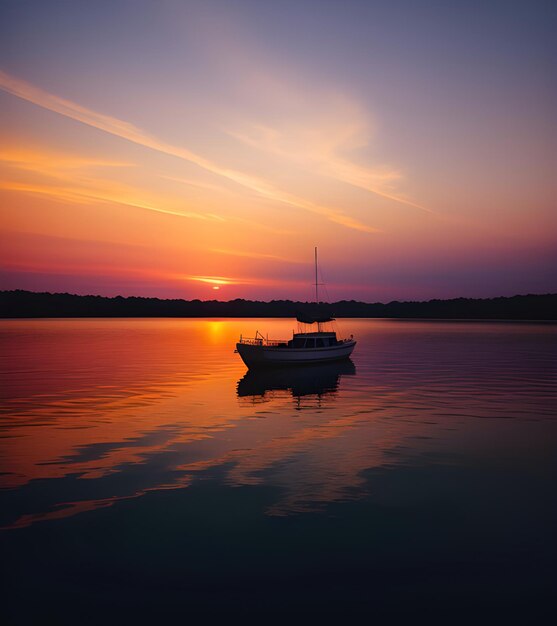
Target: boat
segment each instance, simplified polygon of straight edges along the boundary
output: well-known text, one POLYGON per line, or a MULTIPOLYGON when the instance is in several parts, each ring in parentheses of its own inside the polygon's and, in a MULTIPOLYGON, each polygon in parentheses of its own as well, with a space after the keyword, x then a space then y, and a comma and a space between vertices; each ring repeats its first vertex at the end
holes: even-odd
POLYGON ((317 270, 317 248, 315 248, 315 310, 299 314, 296 318, 299 326, 297 334, 293 332, 292 338, 283 340, 271 339, 256 331, 255 337, 247 338, 241 336, 236 346, 236 350, 248 368, 265 366, 313 364, 348 359, 352 353, 356 344, 352 335, 347 339, 339 339, 332 325, 334 317, 324 312, 319 310, 319 302, 317 270))

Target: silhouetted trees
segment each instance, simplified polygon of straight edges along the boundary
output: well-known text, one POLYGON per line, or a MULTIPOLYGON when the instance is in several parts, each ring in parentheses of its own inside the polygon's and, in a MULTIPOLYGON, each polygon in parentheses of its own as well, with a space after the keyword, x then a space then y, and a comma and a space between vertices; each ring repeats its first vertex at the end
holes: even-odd
MULTIPOLYGON (((294 317, 299 313, 309 312, 316 307, 313 303, 278 300, 266 302, 237 299, 228 302, 134 297, 122 297, 82 296, 63 293, 39 293, 20 290, 0 292, 0 318, 50 317, 294 317)), ((327 309, 336 317, 389 318, 549 320, 557 320, 557 294, 523 295, 485 299, 460 298, 448 300, 431 300, 423 302, 411 302, 368 303, 344 300, 326 305, 327 309)))

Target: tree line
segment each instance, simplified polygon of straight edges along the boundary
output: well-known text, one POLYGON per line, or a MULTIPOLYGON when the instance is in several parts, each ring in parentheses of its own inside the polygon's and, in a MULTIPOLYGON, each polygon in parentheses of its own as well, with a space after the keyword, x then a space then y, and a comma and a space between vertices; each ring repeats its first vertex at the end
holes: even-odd
MULTIPOLYGON (((68 317, 294 317, 298 314, 310 313, 317 306, 313 303, 284 300, 275 300, 267 302, 236 299, 231 301, 166 299, 139 297, 109 297, 88 295, 84 296, 65 293, 43 293, 20 290, 0 291, 0 318, 68 317)), ((437 299, 426 301, 392 301, 388 303, 368 303, 351 300, 345 300, 321 305, 333 316, 341 318, 395 318, 547 320, 557 320, 557 294, 529 295, 480 299, 458 298, 445 300, 437 299)))

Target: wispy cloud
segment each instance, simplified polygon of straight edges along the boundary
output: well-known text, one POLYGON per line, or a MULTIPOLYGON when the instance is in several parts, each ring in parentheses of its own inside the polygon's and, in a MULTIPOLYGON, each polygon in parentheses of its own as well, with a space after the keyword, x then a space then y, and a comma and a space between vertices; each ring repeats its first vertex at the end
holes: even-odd
POLYGON ((304 262, 292 260, 291 258, 281 256, 277 255, 240 250, 231 250, 216 248, 209 250, 214 253, 230 256, 233 256, 245 258, 250 258, 266 260, 274 260, 282 262, 280 263, 304 264, 304 262))
POLYGON ((83 204, 90 204, 93 202, 113 203, 179 217, 192 219, 218 221, 226 221, 222 217, 209 214, 190 212, 181 212, 153 205, 134 199, 128 199, 118 194, 97 191, 78 189, 69 187, 7 182, 0 182, 0 189, 48 196, 60 200, 83 204))
POLYGON ((4 181, 0 183, 0 188, 11 191, 45 195, 61 200, 84 204, 89 204, 94 201, 109 202, 190 219, 226 221, 223 217, 211 213, 179 210, 164 206, 164 201, 147 202, 137 190, 113 181, 99 179, 96 175, 91 176, 91 170, 99 168, 109 168, 132 167, 131 163, 60 154, 40 150, 2 149, 0 153, 0 163, 15 169, 40 175, 56 181, 56 184, 45 184, 41 182, 28 183, 19 181, 13 182, 4 181))
POLYGON ((106 159, 92 158, 87 158, 72 154, 62 154, 31 149, 13 148, 8 148, 4 147, 0 149, 0 162, 21 169, 41 173, 46 173, 51 175, 60 171, 75 170, 95 168, 121 168, 134 167, 133 163, 121 161, 115 161, 106 159))
POLYGON ((397 203, 413 207, 430 213, 434 211, 396 192, 393 185, 403 177, 399 171, 391 167, 366 167, 353 162, 341 156, 342 152, 361 146, 368 133, 365 123, 352 121, 348 113, 340 120, 320 122, 319 126, 312 126, 311 121, 305 121, 303 125, 288 125, 282 128, 274 128, 260 124, 253 125, 243 131, 228 130, 228 134, 251 147, 280 157, 291 163, 295 163, 320 175, 346 183, 397 203))
POLYGON ((349 228, 369 233, 378 232, 376 229, 348 216, 337 210, 323 206, 279 189, 267 181, 246 173, 223 167, 204 157, 185 148, 162 141, 132 124, 111 116, 105 115, 45 91, 27 82, 0 71, 0 88, 11 94, 34 104, 131 142, 192 163, 207 171, 236 183, 269 199, 314 213, 349 228))
POLYGON ((206 283, 219 286, 224 285, 239 284, 246 282, 235 279, 219 276, 203 276, 185 275, 181 278, 188 280, 206 283))
POLYGON ((158 175, 161 179, 179 183, 187 186, 219 193, 230 193, 230 191, 224 187, 214 184, 199 181, 188 178, 179 177, 166 175, 158 175))
MULTIPOLYGON (((268 49, 228 15, 225 24, 220 16, 214 15, 212 20, 202 23, 203 42, 212 42, 204 52, 213 61, 212 71, 223 77, 234 76, 233 89, 237 99, 246 103, 246 112, 243 116, 221 111, 221 116, 228 120, 222 126, 223 131, 248 146, 283 158, 285 164, 360 188, 392 202, 430 213, 435 211, 400 192, 400 184, 403 178, 400 168, 389 164, 369 165, 360 159, 362 152, 370 147, 373 121, 369 108, 365 108, 342 88, 307 75, 305 81, 300 81, 305 69, 303 61, 295 68, 287 66, 282 57, 279 63, 267 54, 268 49)), ((343 220, 343 224, 351 228, 357 227, 349 220, 343 220)))
POLYGON ((296 280, 274 279, 268 277, 262 278, 258 278, 254 276, 243 277, 217 276, 191 275, 184 274, 175 274, 167 277, 177 280, 181 280, 205 283, 210 285, 219 286, 252 285, 262 285, 269 286, 276 285, 284 287, 285 285, 300 286, 305 286, 306 282, 302 280, 296 280))

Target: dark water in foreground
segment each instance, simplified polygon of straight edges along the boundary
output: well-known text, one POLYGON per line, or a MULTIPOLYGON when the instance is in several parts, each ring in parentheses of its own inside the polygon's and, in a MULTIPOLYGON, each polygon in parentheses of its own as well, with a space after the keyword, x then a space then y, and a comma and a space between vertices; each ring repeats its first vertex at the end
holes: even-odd
POLYGON ((2 405, 0 417, 0 512, 3 588, 2 612, 10 623, 120 623, 190 621, 199 615, 253 613, 268 621, 272 616, 307 617, 329 614, 401 617, 444 615, 450 624, 460 617, 491 618, 541 615, 551 607, 555 581, 557 502, 557 326, 524 324, 341 320, 341 330, 360 340, 350 363, 248 375, 233 347, 238 334, 254 335, 256 328, 278 338, 291 334, 291 320, 154 320, 33 320, 0 322, 2 405))

